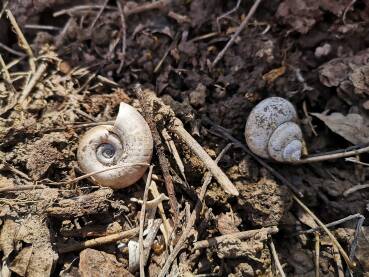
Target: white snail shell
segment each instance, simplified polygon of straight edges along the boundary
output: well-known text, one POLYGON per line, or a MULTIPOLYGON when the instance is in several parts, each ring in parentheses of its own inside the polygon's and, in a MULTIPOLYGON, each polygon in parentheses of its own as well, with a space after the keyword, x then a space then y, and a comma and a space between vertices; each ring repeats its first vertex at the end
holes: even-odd
POLYGON ((248 146, 252 152, 261 157, 270 159, 281 162, 292 162, 300 160, 303 146, 303 138, 301 129, 297 123, 298 120, 297 113, 293 105, 285 99, 278 97, 272 97, 265 99, 253 108, 247 120, 245 130, 245 138, 248 146))
POLYGON ((120 104, 119 111, 114 126, 110 125, 102 125, 92 128, 84 134, 80 141, 77 153, 77 157, 80 168, 86 174, 107 169, 106 171, 92 175, 93 181, 100 185, 117 189, 126 187, 132 185, 142 177, 148 167, 151 160, 153 148, 153 141, 150 129, 147 123, 138 111, 130 105, 122 102, 120 104), (112 167, 117 168, 107 170, 112 167))

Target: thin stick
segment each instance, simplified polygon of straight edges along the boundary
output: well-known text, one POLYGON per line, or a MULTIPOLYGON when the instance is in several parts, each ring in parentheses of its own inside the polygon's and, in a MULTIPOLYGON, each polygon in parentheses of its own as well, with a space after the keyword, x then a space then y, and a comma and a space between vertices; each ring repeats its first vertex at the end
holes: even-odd
MULTIPOLYGON (((197 214, 201 211, 203 198, 204 199, 207 188, 211 181, 212 177, 212 174, 209 170, 205 175, 202 187, 201 188, 199 196, 194 209, 191 214, 190 218, 182 234, 170 255, 168 257, 158 276, 161 277, 167 276, 166 275, 169 270, 172 263, 179 253, 183 247, 188 237, 197 217, 197 214)), ((233 144, 228 144, 221 152, 216 159, 214 163, 218 163, 219 161, 232 145, 233 144)))
POLYGON ((320 234, 317 232, 315 232, 315 277, 319 277, 320 273, 319 265, 320 253, 320 234))
POLYGON ((128 9, 124 11, 127 16, 134 14, 140 13, 151 10, 156 9, 162 9, 170 4, 173 0, 159 0, 157 1, 144 3, 144 4, 138 6, 131 9, 128 9))
POLYGON ((145 261, 144 256, 143 235, 144 223, 145 219, 146 205, 148 195, 149 187, 151 183, 152 172, 153 170, 153 165, 151 165, 149 169, 149 171, 146 182, 143 198, 143 203, 141 209, 140 217, 139 232, 139 249, 140 257, 139 261, 140 267, 140 275, 141 277, 145 277, 144 264, 145 261))
POLYGON ((61 30, 61 28, 56 26, 46 25, 29 24, 25 24, 27 25, 23 26, 27 29, 33 29, 42 30, 53 31, 57 31, 61 30))
MULTIPOLYGON (((68 9, 64 9, 57 12, 53 13, 53 17, 57 17, 65 14, 69 14, 75 12, 92 9, 99 9, 99 10, 104 7, 104 6, 105 5, 79 5, 68 9)), ((106 7, 104 9, 112 11, 117 10, 117 8, 112 6, 105 6, 106 7)))
MULTIPOLYGON (((150 3, 145 3, 131 9, 127 9, 124 11, 127 16, 155 9, 161 9, 163 8, 172 2, 172 0, 160 0, 150 3)), ((69 14, 86 10, 92 10, 101 9, 103 5, 79 5, 68 9, 64 9, 54 13, 53 16, 56 17, 66 14, 69 14)), ((117 8, 112 6, 106 6, 105 9, 113 11, 117 10, 117 8)))
POLYGON ((239 6, 240 6, 241 0, 237 0, 237 2, 235 6, 236 7, 234 7, 230 10, 216 18, 216 20, 218 28, 218 32, 221 32, 220 24, 219 21, 223 18, 228 16, 238 10, 239 6))
POLYGON ((82 249, 95 247, 115 242, 126 238, 130 238, 135 236, 138 235, 139 231, 139 227, 136 227, 136 228, 110 235, 94 239, 88 240, 84 242, 72 244, 61 244, 57 245, 58 252, 61 254, 76 251, 82 250, 82 249))
POLYGON ((186 178, 184 169, 184 165, 180 157, 179 153, 175 144, 173 140, 165 128, 164 127, 161 133, 166 143, 168 148, 173 156, 175 160, 179 170, 184 180, 187 182, 187 178, 186 178))
POLYGON ((124 10, 122 7, 120 0, 117 0, 117 4, 120 16, 121 21, 122 35, 122 48, 121 59, 119 67, 117 71, 118 75, 120 73, 124 65, 126 53, 126 32, 127 26, 126 28, 125 14, 124 10))
POLYGON ((346 152, 344 149, 343 152, 342 152, 331 154, 323 154, 316 156, 309 157, 299 160, 301 161, 294 162, 294 164, 300 164, 309 163, 318 162, 335 159, 342 158, 350 157, 351 156, 355 156, 364 153, 369 152, 369 146, 367 146, 362 148, 349 151, 346 152))
POLYGON ((178 217, 178 203, 176 198, 172 176, 170 174, 170 164, 167 158, 165 153, 165 149, 163 144, 155 122, 153 120, 153 111, 151 105, 145 97, 144 93, 139 83, 135 88, 136 95, 138 96, 141 105, 143 109, 143 115, 149 126, 152 134, 155 146, 158 156, 159 162, 163 175, 167 192, 170 199, 170 205, 176 221, 178 217))
POLYGON ((25 185, 21 186, 8 186, 0 188, 0 193, 3 192, 18 191, 22 191, 38 189, 45 189, 46 187, 47 186, 39 185, 25 185))
POLYGON ((240 195, 237 189, 232 183, 227 176, 211 158, 207 153, 201 146, 184 128, 182 123, 179 119, 175 118, 171 125, 170 130, 178 135, 187 145, 201 160, 214 177, 222 187, 224 191, 232 195, 236 196, 240 195))
POLYGON ((24 108, 25 104, 25 100, 36 84, 41 77, 47 69, 48 65, 46 62, 42 62, 34 74, 29 82, 24 88, 19 99, 19 102, 24 108))
MULTIPOLYGON (((171 231, 171 227, 169 221, 166 216, 162 202, 161 201, 158 205, 158 209, 163 222, 163 233, 165 242, 168 247, 169 241, 169 234, 171 231)), ((149 187, 151 194, 155 197, 159 197, 159 196, 159 192, 156 184, 155 181, 152 181, 151 184, 150 189, 149 187)), ((169 200, 169 199, 166 195, 164 200, 169 200)), ((160 195, 164 195, 162 194, 160 194, 160 195)))
POLYGON ((282 277, 286 277, 285 273, 284 272, 281 264, 279 260, 278 255, 276 251, 275 246, 273 242, 272 238, 270 238, 269 243, 273 258, 276 266, 281 276, 282 277))
POLYGON ((363 184, 361 185, 357 185, 348 189, 347 190, 343 192, 343 196, 346 197, 350 194, 351 194, 359 190, 365 189, 369 188, 369 184, 363 184))
POLYGON ((123 164, 110 167, 92 172, 89 173, 73 179, 71 180, 59 182, 47 182, 44 184, 55 185, 70 184, 87 178, 97 174, 112 170, 121 168, 127 166, 133 166, 137 165, 146 166, 150 166, 150 164, 144 163, 123 163, 123 164))
POLYGON ((3 71, 4 79, 10 86, 11 84, 11 77, 7 67, 4 60, 3 59, 1 53, 0 56, 0 62, 1 70, 0 72, 3 71))
POLYGON ((0 48, 1 48, 7 51, 12 54, 20 57, 24 57, 25 55, 25 54, 12 49, 13 48, 11 48, 0 42, 0 48))
POLYGON ((356 267, 356 263, 350 259, 348 255, 334 236, 329 230, 320 220, 296 195, 292 195, 292 198, 302 207, 304 211, 310 215, 316 222, 326 233, 328 235, 332 242, 338 249, 345 261, 349 268, 352 269, 356 267))
POLYGON ((217 56, 214 61, 213 60, 212 67, 213 67, 221 60, 228 49, 234 42, 238 36, 239 36, 242 31, 247 25, 249 21, 253 15, 256 11, 258 7, 261 2, 261 0, 256 0, 250 10, 246 17, 242 22, 226 45, 222 50, 217 56))
MULTIPOLYGON (((358 220, 356 227, 353 241, 351 245, 350 252, 350 259, 354 259, 355 255, 356 248, 358 244, 359 236, 360 238, 361 229, 365 219, 365 217, 361 215, 361 216, 358 220)), ((345 272, 345 276, 352 276, 352 272, 351 272, 348 267, 345 272)))
MULTIPOLYGON (((89 28, 89 33, 91 33, 95 25, 102 14, 107 5, 109 1, 110 0, 105 0, 105 1, 100 9, 98 13, 91 24, 89 28)), ((118 1, 119 3, 119 0, 118 1)))
MULTIPOLYGON (((352 215, 346 217, 339 220, 337 220, 325 225, 328 228, 338 225, 353 219, 360 218, 366 218, 359 214, 360 213, 352 215)), ((304 234, 313 233, 322 229, 321 227, 316 227, 311 229, 299 232, 299 234, 304 234)))
POLYGON ((278 228, 275 226, 253 230, 249 230, 230 234, 220 236, 196 242, 193 244, 194 250, 212 247, 217 245, 223 241, 228 239, 231 238, 237 238, 241 240, 251 238, 258 234, 262 233, 266 233, 270 235, 274 234, 278 232, 278 228))
POLYGON ((35 72, 36 68, 34 55, 32 50, 30 46, 24 36, 17 22, 12 13, 9 9, 6 9, 5 11, 10 22, 16 33, 19 40, 20 46, 21 47, 25 50, 29 58, 29 62, 32 72, 35 72))
POLYGON ((332 246, 333 258, 336 263, 337 267, 337 276, 340 277, 344 277, 343 267, 342 262, 339 251, 338 251, 337 247, 333 244, 332 246))

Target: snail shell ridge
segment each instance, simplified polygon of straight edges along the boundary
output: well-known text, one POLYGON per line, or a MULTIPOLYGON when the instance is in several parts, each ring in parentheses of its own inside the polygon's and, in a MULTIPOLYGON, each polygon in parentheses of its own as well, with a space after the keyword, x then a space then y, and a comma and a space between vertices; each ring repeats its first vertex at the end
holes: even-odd
POLYGON ((92 176, 93 181, 102 186, 108 186, 115 189, 124 188, 133 184, 141 178, 147 169, 151 160, 153 148, 153 141, 150 129, 147 123, 138 111, 130 105, 122 102, 120 104, 119 111, 114 126, 110 125, 103 125, 97 126, 91 129, 84 134, 80 141, 77 153, 77 157, 78 163, 82 171, 87 174, 98 171, 103 171, 92 176), (116 167, 113 169, 109 168, 116 167))
POLYGON ((288 162, 300 159, 302 146, 302 133, 300 128, 296 123, 298 119, 296 110, 290 102, 285 99, 278 97, 270 97, 262 101, 253 108, 247 120, 245 130, 245 136, 246 142, 252 152, 261 157, 275 160, 283 162, 288 162))

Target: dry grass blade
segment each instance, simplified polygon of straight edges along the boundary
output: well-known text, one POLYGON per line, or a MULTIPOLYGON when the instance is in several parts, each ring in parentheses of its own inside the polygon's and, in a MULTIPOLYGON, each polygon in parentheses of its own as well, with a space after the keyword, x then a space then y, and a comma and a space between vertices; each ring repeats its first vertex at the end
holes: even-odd
POLYGON ((122 44, 122 48, 121 59, 119 67, 117 70, 118 75, 121 71, 124 65, 126 53, 126 32, 127 30, 125 16, 124 10, 120 1, 121 0, 117 0, 117 4, 120 16, 121 23, 122 37, 121 36, 122 44))
POLYGON ((175 220, 176 221, 178 217, 178 203, 176 198, 172 176, 170 174, 170 164, 167 158, 165 153, 165 149, 163 144, 155 122, 153 119, 153 108, 151 104, 149 99, 146 99, 146 96, 143 91, 140 85, 138 83, 134 90, 139 99, 141 105, 143 109, 143 116, 147 122, 150 128, 154 142, 155 148, 157 152, 158 157, 160 166, 162 171, 166 187, 167 192, 170 199, 170 203, 175 220))
POLYGON ((201 146, 184 128, 182 123, 179 119, 175 118, 171 125, 170 130, 179 136, 187 145, 201 160, 204 164, 221 186, 224 190, 226 192, 232 195, 236 196, 240 195, 237 189, 229 179, 227 176, 211 158, 201 146))
POLYGON ((245 239, 250 238, 258 234, 263 233, 267 233, 269 236, 278 232, 278 228, 275 226, 253 230, 249 230, 236 233, 233 233, 212 238, 200 241, 194 243, 194 250, 199 249, 211 247, 215 246, 225 240, 226 240, 230 238, 237 238, 242 240, 245 239))
POLYGON ((39 66, 36 71, 33 75, 30 81, 26 85, 23 90, 21 94, 18 102, 22 105, 23 109, 26 106, 25 101, 29 94, 37 83, 38 81, 45 72, 48 66, 49 65, 45 62, 42 62, 39 66))
POLYGON ((144 277, 145 276, 144 265, 144 255, 143 236, 143 232, 145 217, 146 208, 146 204, 148 196, 149 187, 151 183, 152 172, 153 170, 153 165, 151 165, 149 171, 146 182, 143 198, 143 203, 141 209, 140 217, 139 234, 139 247, 140 257, 139 261, 140 267, 140 276, 144 277))
POLYGON ((280 273, 281 277, 286 277, 285 273, 284 272, 281 264, 279 260, 278 255, 276 251, 275 246, 271 237, 269 241, 270 247, 274 261, 279 273, 280 273))
MULTIPOLYGON (((166 275, 169 270, 172 263, 177 256, 180 251, 183 247, 188 237, 194 223, 197 217, 197 215, 200 211, 202 206, 202 202, 205 196, 206 190, 211 181, 212 175, 210 171, 205 175, 203 184, 201 188, 200 194, 197 201, 194 209, 191 214, 186 226, 182 234, 173 250, 167 259, 158 276, 161 277, 167 276, 166 275)), ((219 161, 232 145, 233 144, 228 144, 222 151, 218 156, 215 161, 217 164, 219 161)))
POLYGON ((29 58, 29 62, 32 72, 35 72, 36 68, 35 62, 35 58, 32 50, 30 46, 24 36, 17 22, 12 13, 9 9, 6 9, 5 11, 10 22, 19 40, 19 44, 26 52, 29 58))
POLYGON ((355 156, 360 154, 369 152, 369 146, 366 146, 361 148, 349 151, 343 150, 341 152, 329 154, 323 154, 315 156, 308 157, 300 160, 301 161, 294 162, 294 164, 301 164, 317 162, 325 161, 334 159, 350 157, 351 156, 355 156))
POLYGON ((256 0, 250 10, 246 17, 242 22, 240 26, 238 27, 236 31, 226 45, 213 61, 212 66, 213 67, 221 60, 226 52, 232 45, 236 39, 247 25, 249 21, 253 15, 256 11, 258 7, 261 2, 261 0, 256 0))
POLYGON ((87 248, 91 248, 111 243, 121 240, 125 238, 130 238, 136 236, 139 232, 139 227, 136 227, 136 228, 118 233, 98 238, 85 241, 85 242, 70 244, 61 244, 57 245, 58 251, 61 254, 70 252, 77 251, 87 248))
POLYGON ((73 179, 71 180, 59 182, 46 182, 43 184, 53 185, 57 185, 70 184, 90 177, 99 173, 101 173, 112 170, 121 168, 127 166, 133 166, 137 165, 144 166, 150 166, 149 164, 143 163, 125 163, 123 164, 106 168, 105 169, 92 172, 89 173, 73 179))
POLYGON ((303 203, 297 196, 293 195, 293 198, 295 202, 299 204, 299 206, 303 208, 303 210, 309 214, 316 222, 326 233, 328 235, 332 242, 338 249, 345 261, 349 268, 352 269, 356 267, 356 263, 350 259, 348 255, 334 236, 329 230, 319 219, 307 206, 303 204, 303 203))
POLYGON ((320 236, 318 232, 315 232, 315 277, 319 277, 319 271, 320 273, 319 265, 320 249, 320 236))

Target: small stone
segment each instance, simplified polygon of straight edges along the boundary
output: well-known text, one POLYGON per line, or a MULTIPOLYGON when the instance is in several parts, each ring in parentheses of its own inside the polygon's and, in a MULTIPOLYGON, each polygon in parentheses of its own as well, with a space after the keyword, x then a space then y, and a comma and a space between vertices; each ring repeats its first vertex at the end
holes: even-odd
POLYGON ((320 46, 315 49, 315 53, 314 54, 316 58, 321 58, 326 56, 330 54, 332 49, 332 46, 330 44, 326 43, 324 45, 320 46))
POLYGON ((196 107, 200 107, 204 106, 206 99, 206 87, 202 84, 200 82, 196 88, 196 89, 190 92, 189 96, 189 100, 192 106, 196 107))

